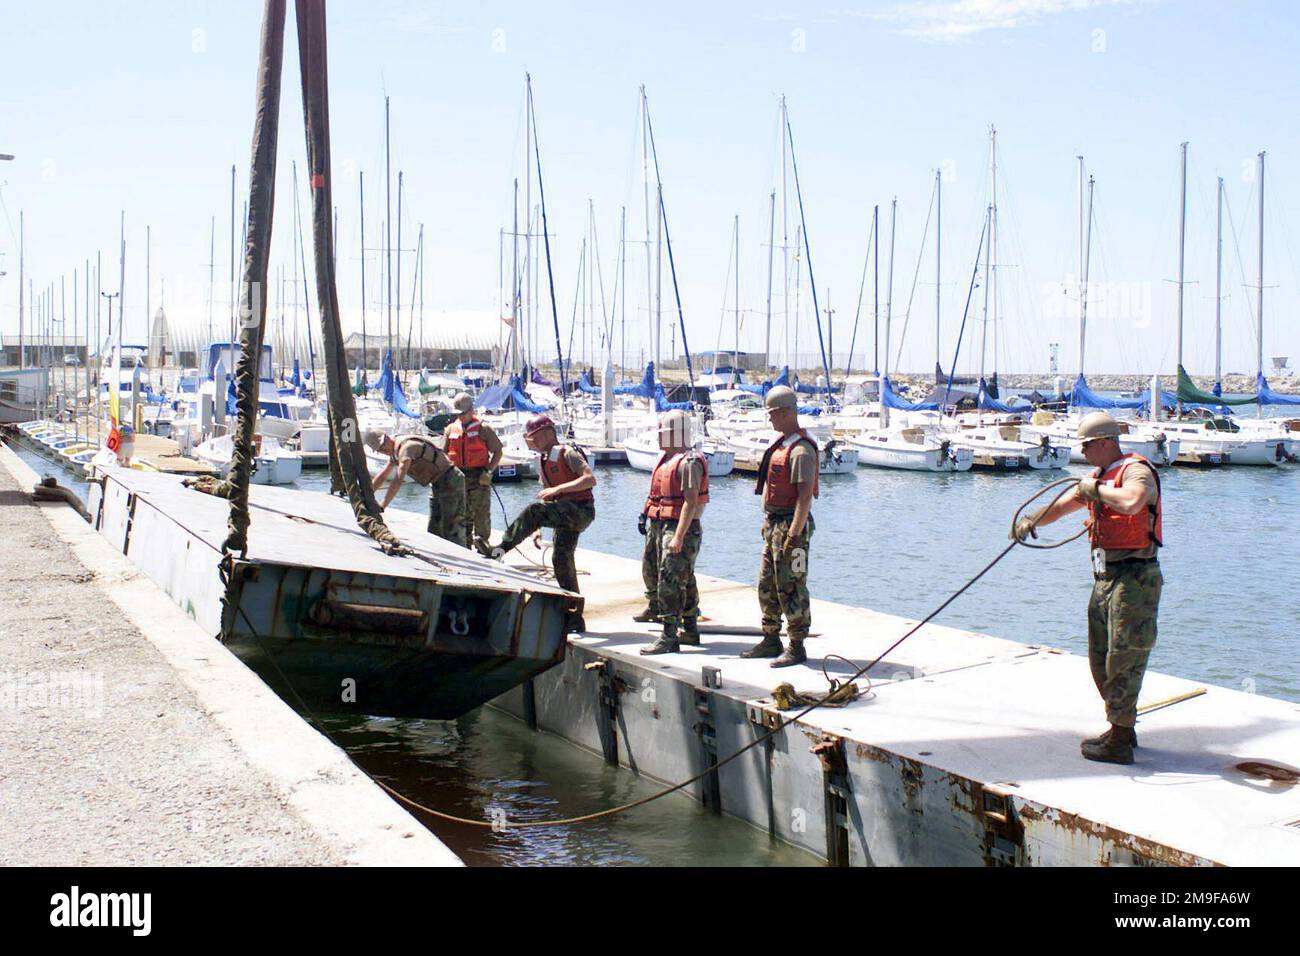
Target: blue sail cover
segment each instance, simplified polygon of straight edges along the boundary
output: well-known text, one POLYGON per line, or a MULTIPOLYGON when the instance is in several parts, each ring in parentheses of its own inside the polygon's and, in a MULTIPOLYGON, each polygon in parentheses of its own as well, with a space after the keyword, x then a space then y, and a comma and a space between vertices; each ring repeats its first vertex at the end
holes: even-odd
POLYGON ((653 399, 656 393, 655 386, 655 372, 653 362, 647 364, 641 382, 635 385, 617 386, 614 390, 615 395, 631 395, 647 399, 653 399))
POLYGON ((384 353, 383 362, 383 371, 376 385, 380 389, 384 402, 390 405, 398 412, 410 418, 420 418, 418 414, 410 409, 400 383, 394 371, 391 351, 384 353))
POLYGON ((690 401, 680 402, 668 402, 662 383, 656 383, 654 387, 654 400, 656 412, 663 412, 675 410, 689 410, 693 404, 690 401))
POLYGON ((881 401, 888 408, 905 411, 919 411, 938 410, 938 403, 933 401, 923 401, 911 403, 905 401, 895 393, 891 382, 886 375, 881 388, 881 401))
POLYGON ((488 411, 514 410, 532 413, 539 413, 547 410, 549 406, 535 403, 526 395, 521 375, 512 375, 507 383, 492 385, 482 391, 475 400, 476 407, 488 411))
POLYGON ((582 392, 586 394, 600 394, 602 390, 592 384, 587 370, 583 370, 577 384, 577 388, 582 392))
POLYGON ((788 366, 783 366, 780 372, 774 380, 753 384, 741 383, 737 385, 738 389, 755 394, 765 396, 770 389, 779 385, 789 387, 790 383, 790 374, 788 366))
POLYGON ((1283 394, 1275 392, 1270 388, 1263 374, 1257 374, 1257 400, 1259 405, 1285 405, 1289 406, 1300 405, 1300 396, 1283 394))
POLYGON ((979 385, 979 395, 977 405, 980 410, 1008 414, 1020 414, 1032 411, 1032 406, 1023 399, 1014 399, 1021 404, 1013 405, 1009 402, 1003 402, 990 397, 987 390, 987 382, 981 378, 979 385))
POLYGON ((1068 404, 1072 407, 1081 407, 1103 409, 1141 409, 1147 407, 1149 400, 1149 396, 1128 399, 1122 398, 1112 398, 1101 396, 1089 388, 1082 374, 1080 373, 1068 395, 1068 404))

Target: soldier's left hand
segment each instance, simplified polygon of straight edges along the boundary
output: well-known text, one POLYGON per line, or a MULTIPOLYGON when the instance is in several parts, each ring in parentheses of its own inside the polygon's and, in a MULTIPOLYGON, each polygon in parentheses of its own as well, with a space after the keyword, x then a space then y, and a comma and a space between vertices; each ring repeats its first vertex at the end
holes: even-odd
POLYGON ((1079 480, 1078 489, 1081 496, 1087 500, 1095 501, 1099 501, 1099 489, 1098 478, 1093 475, 1089 475, 1079 480))
POLYGON ((684 541, 675 534, 667 546, 669 551, 674 554, 680 554, 684 545, 684 541))
POLYGON ((542 488, 537 495, 538 499, 544 501, 550 501, 555 497, 556 493, 553 488, 542 488))

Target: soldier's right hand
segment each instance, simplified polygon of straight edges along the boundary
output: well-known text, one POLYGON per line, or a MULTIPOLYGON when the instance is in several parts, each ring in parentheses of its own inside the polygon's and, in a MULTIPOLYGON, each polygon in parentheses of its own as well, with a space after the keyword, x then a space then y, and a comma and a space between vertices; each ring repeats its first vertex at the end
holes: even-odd
POLYGON ((647 534, 647 523, 648 519, 646 513, 642 512, 639 516, 637 525, 638 531, 643 537, 647 534))
POLYGON ((1038 535, 1032 518, 1028 517, 1021 517, 1016 523, 1012 533, 1010 536, 1019 542, 1023 542, 1031 537, 1037 539, 1038 535))

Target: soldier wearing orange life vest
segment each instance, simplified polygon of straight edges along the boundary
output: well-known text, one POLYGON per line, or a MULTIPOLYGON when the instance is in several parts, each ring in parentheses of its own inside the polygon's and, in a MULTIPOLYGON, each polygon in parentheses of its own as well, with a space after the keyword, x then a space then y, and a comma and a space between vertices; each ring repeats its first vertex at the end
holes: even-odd
POLYGON ((1158 605, 1163 581, 1157 557, 1162 541, 1162 505, 1160 481, 1153 464, 1136 454, 1124 454, 1119 444, 1120 426, 1109 414, 1097 411, 1082 418, 1077 431, 1085 458, 1095 469, 1069 493, 1033 516, 1020 519, 1013 533, 1021 540, 1036 535, 1035 528, 1086 508, 1094 571, 1094 586, 1088 609, 1089 661, 1094 681, 1105 703, 1110 729, 1101 735, 1081 742, 1082 756, 1095 761, 1132 764, 1137 743, 1135 729, 1137 701, 1150 653, 1156 641, 1158 605))
POLYGON ((740 654, 747 658, 774 658, 771 667, 786 667, 807 660, 804 644, 811 626, 810 598, 807 587, 809 548, 814 526, 811 514, 811 502, 819 493, 819 452, 815 441, 799 426, 797 396, 793 390, 782 385, 770 389, 765 400, 770 425, 779 435, 762 458, 755 494, 762 494, 765 517, 762 532, 764 543, 757 591, 762 615, 763 641, 740 654), (780 636, 783 615, 790 646, 783 647, 780 636))
MULTIPOLYGON (((557 584, 571 592, 579 592, 575 555, 579 536, 595 519, 594 496, 592 492, 596 479, 584 455, 577 446, 559 443, 553 421, 542 413, 530 419, 525 427, 524 438, 528 447, 539 454, 541 489, 538 493, 539 500, 527 506, 507 529, 498 548, 493 549, 492 556, 499 559, 541 528, 548 527, 554 529, 553 562, 557 584)), ((580 612, 569 620, 569 630, 579 632, 585 630, 585 623, 580 612)))
POLYGON ((475 416, 473 399, 468 393, 460 393, 453 399, 452 406, 459 416, 444 429, 445 451, 451 461, 461 470, 465 477, 469 545, 484 554, 490 553, 492 476, 503 455, 503 446, 493 429, 475 416))
POLYGON ((646 537, 642 565, 648 607, 634 618, 638 621, 662 621, 663 633, 653 644, 641 648, 641 654, 650 655, 677 652, 682 644, 699 645, 699 595, 695 577, 695 565, 702 539, 700 517, 708 501, 709 489, 707 461, 692 448, 691 419, 683 410, 664 413, 659 428, 660 457, 651 475, 650 490, 637 527, 646 537))

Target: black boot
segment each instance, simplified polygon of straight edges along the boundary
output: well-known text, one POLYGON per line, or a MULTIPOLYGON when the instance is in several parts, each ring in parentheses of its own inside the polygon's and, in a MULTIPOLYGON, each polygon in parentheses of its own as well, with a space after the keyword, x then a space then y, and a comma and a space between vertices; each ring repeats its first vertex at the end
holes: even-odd
POLYGON ((649 604, 646 608, 632 617, 634 621, 645 623, 656 623, 660 621, 660 612, 655 608, 653 604, 649 604))
POLYGON ((665 624, 663 634, 652 644, 640 648, 640 653, 647 656, 679 652, 679 647, 676 624, 665 624))
POLYGON ((573 614, 568 617, 566 624, 566 633, 584 633, 586 629, 584 617, 580 614, 573 614))
POLYGON ((1113 725, 1108 736, 1104 734, 1100 742, 1085 741, 1080 745, 1083 758, 1095 761, 1126 765, 1134 763, 1133 749, 1134 745, 1131 741, 1132 729, 1113 725))
POLYGON ((1113 724, 1108 730, 1098 736, 1084 740, 1081 744, 1096 746, 1104 744, 1116 736, 1116 730, 1123 732, 1118 738, 1121 742, 1127 737, 1128 743, 1135 748, 1139 746, 1134 728, 1118 728, 1113 724))
POLYGON ((684 618, 682 627, 678 637, 679 644, 683 646, 700 646, 701 642, 698 626, 698 619, 694 618, 684 618))
POLYGON ((807 658, 802 639, 792 637, 787 648, 777 659, 771 662, 770 666, 774 668, 787 667, 805 662, 807 658))
POLYGON ((762 658, 777 658, 783 653, 783 646, 778 635, 765 635, 760 643, 742 652, 739 656, 747 659, 762 658))

